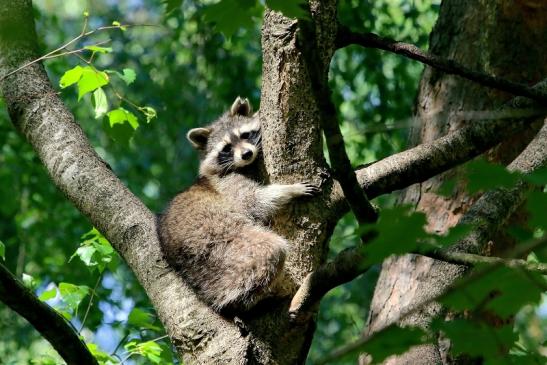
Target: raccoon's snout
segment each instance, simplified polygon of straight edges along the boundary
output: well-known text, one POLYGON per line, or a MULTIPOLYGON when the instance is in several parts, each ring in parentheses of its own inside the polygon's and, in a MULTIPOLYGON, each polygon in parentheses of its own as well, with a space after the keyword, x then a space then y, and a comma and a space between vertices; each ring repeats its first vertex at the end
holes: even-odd
POLYGON ((247 161, 251 159, 253 156, 253 151, 250 150, 250 149, 246 149, 242 151, 241 157, 242 159, 247 161))

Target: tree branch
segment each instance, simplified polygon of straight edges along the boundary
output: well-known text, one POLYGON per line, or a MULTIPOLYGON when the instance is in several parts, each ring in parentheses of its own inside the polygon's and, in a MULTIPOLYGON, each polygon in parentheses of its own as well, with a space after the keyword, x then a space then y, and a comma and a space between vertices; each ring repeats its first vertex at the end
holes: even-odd
MULTIPOLYGON (((92 224, 99 229, 125 260, 146 292, 183 360, 191 360, 185 354, 197 362, 210 363, 215 359, 238 358, 243 357, 247 347, 247 340, 241 336, 236 326, 225 320, 196 298, 194 293, 165 261, 161 252, 156 229, 156 216, 136 197, 127 189, 90 145, 82 130, 51 85, 43 68, 40 63, 34 63, 0 81, 0 90, 7 106, 13 124, 32 146, 55 184, 92 224), (227 349, 217 344, 227 340, 232 345, 227 349), (188 350, 188 343, 196 347, 188 350)), ((13 0, 0 3, 0 74, 6 74, 35 59, 37 46, 32 7, 29 0, 13 0)))
POLYGON ((67 363, 69 365, 98 365, 98 363, 78 334, 69 322, 52 308, 48 305, 40 300, 28 289, 4 266, 0 263, 0 300, 13 310, 29 321, 33 327, 37 329, 67 363))
MULTIPOLYGON (((462 289, 479 279, 487 275, 503 265, 509 260, 505 259, 506 260, 493 262, 489 265, 473 273, 460 281, 453 284, 445 288, 439 295, 429 298, 422 302, 412 307, 396 319, 388 324, 377 330, 376 333, 386 329, 393 323, 399 322, 408 317, 421 310, 425 307, 449 295, 454 292, 462 289)), ((333 351, 318 362, 317 365, 328 363, 360 348, 370 340, 371 336, 363 336, 357 340, 341 347, 333 351)), ((547 235, 542 238, 531 242, 531 243, 516 247, 510 255, 510 257, 519 257, 531 251, 544 247, 547 243, 547 235)), ((521 260, 512 260, 515 261, 523 261, 521 260)))
POLYGON ((373 33, 361 33, 353 32, 347 26, 339 25, 337 36, 337 47, 342 48, 352 44, 359 45, 366 48, 373 48, 380 49, 400 55, 423 63, 449 74, 457 75, 485 86, 493 88, 516 95, 524 96, 540 102, 547 102, 547 89, 536 89, 523 84, 514 82, 495 76, 472 70, 452 60, 448 60, 438 56, 430 54, 411 44, 396 41, 392 39, 381 37, 373 33))
POLYGON ((330 96, 327 79, 327 69, 318 62, 318 50, 314 23, 300 20, 300 45, 306 64, 314 97, 320 111, 319 116, 321 127, 324 133, 334 176, 338 181, 351 208, 359 224, 366 224, 377 220, 377 213, 369 201, 365 191, 360 187, 346 152, 344 142, 335 108, 330 96))
MULTIPOLYGON (((493 233, 502 226, 524 200, 530 185, 521 180, 513 189, 495 189, 484 194, 461 219, 459 224, 470 224, 476 227, 469 235, 452 247, 432 253, 432 258, 438 258, 450 262, 465 261, 465 264, 472 265, 485 261, 495 264, 527 268, 533 268, 520 261, 508 261, 498 258, 485 258, 474 254, 482 251, 486 243, 493 233)), ((366 271, 368 267, 362 264, 363 257, 358 248, 352 248, 343 251, 333 260, 308 275, 292 300, 289 311, 292 317, 298 317, 310 309, 329 291, 339 285, 352 280, 366 271)), ((528 173, 547 165, 547 121, 542 128, 526 148, 507 168, 511 171, 517 171, 523 173, 528 173)), ((540 265, 536 270, 545 270, 545 265, 540 265)))
MULTIPOLYGON (((292 299, 289 312, 293 319, 298 319, 301 314, 309 312, 314 305, 325 295, 331 290, 352 280, 369 270, 371 266, 361 264, 364 258, 359 249, 354 247, 344 250, 331 261, 322 266, 317 270, 309 274, 305 279, 300 288, 292 299)), ((547 264, 531 262, 521 259, 513 259, 498 257, 492 257, 460 252, 441 250, 426 252, 427 253, 418 252, 414 254, 423 256, 453 264, 471 267, 479 265, 496 265, 496 267, 506 267, 516 269, 522 269, 531 272, 547 275, 547 264)))
POLYGON ((495 265, 498 267, 505 267, 515 269, 522 269, 533 273, 537 273, 547 275, 547 264, 543 263, 529 262, 522 259, 514 259, 499 257, 484 256, 480 255, 461 252, 452 252, 444 250, 439 250, 437 251, 429 252, 421 255, 438 260, 444 261, 449 263, 471 267, 478 265, 495 265))
MULTIPOLYGON (((545 115, 547 111, 542 107, 530 108, 533 104, 527 103, 518 97, 513 99, 502 109, 492 112, 492 116, 500 119, 494 120, 482 120, 471 123, 430 143, 425 143, 388 157, 357 170, 356 174, 360 185, 370 199, 426 180, 473 158, 481 154, 511 136, 523 130, 540 116, 545 115), (525 109, 512 109, 516 107, 525 109)), ((344 201, 343 190, 336 184, 331 193, 331 203, 333 213, 337 219, 349 209, 344 201)), ((539 89, 547 87, 547 79, 533 86, 539 89)), ((485 117, 482 113, 478 117, 485 117)), ((465 115, 461 118, 469 117, 465 115)))

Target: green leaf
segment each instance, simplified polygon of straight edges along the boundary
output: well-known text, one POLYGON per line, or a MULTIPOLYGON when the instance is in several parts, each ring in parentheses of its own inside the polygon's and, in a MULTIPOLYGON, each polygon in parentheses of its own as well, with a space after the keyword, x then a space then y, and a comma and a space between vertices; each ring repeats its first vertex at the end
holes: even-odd
POLYGON ((155 318, 151 314, 144 311, 140 309, 135 307, 130 313, 128 317, 128 324, 135 326, 135 327, 149 329, 156 331, 158 331, 161 329, 153 324, 155 318))
POLYGON ((378 364, 390 356, 404 353, 409 349, 415 346, 431 342, 428 338, 426 334, 422 329, 411 327, 405 327, 403 328, 393 325, 375 334, 362 346, 354 351, 365 352, 373 358, 371 364, 378 364))
POLYGON ((155 364, 159 364, 161 361, 161 355, 162 349, 157 343, 153 341, 149 341, 141 343, 137 343, 136 341, 131 341, 124 346, 124 347, 128 352, 146 357, 150 361, 155 364))
POLYGON ((135 131, 138 125, 137 117, 132 113, 128 111, 123 108, 118 108, 107 113, 108 118, 108 122, 104 124, 104 128, 107 134, 113 139, 117 142, 123 145, 127 146, 135 131))
POLYGON ((92 262, 92 258, 96 251, 96 248, 92 246, 83 246, 78 248, 74 254, 70 257, 69 262, 76 256, 77 256, 83 261, 86 266, 93 266, 92 262))
POLYGON ((155 109, 151 107, 147 106, 143 107, 138 109, 145 115, 146 119, 146 123, 149 123, 152 119, 156 118, 157 114, 155 109))
POLYGON ((136 78, 136 74, 134 70, 130 68, 125 68, 121 71, 123 71, 123 74, 119 76, 124 80, 127 85, 129 85, 134 82, 136 78))
POLYGON ((81 66, 78 65, 73 68, 65 72, 61 78, 59 84, 61 88, 65 88, 79 81, 82 75, 83 69, 81 66))
POLYGON ((488 162, 483 159, 478 159, 467 163, 468 189, 471 194, 472 193, 488 190, 500 187, 510 188, 516 184, 520 177, 519 174, 509 172, 505 167, 497 164, 493 164, 488 162))
POLYGON ((34 358, 29 361, 33 365, 59 365, 58 359, 55 358, 49 355, 43 355, 40 355, 40 358, 34 358))
POLYGON ((528 193, 528 196, 526 206, 527 209, 530 214, 530 218, 528 222, 528 225, 533 228, 540 228, 547 231, 547 194, 539 191, 532 191, 528 193))
POLYGON ((57 289, 58 288, 54 287, 49 290, 42 292, 38 298, 42 301, 46 301, 55 298, 57 295, 57 289))
POLYGON ((182 0, 164 0, 162 1, 166 6, 165 13, 168 14, 178 9, 182 6, 182 0))
POLYGON ((88 45, 90 46, 85 46, 84 49, 91 50, 89 51, 102 53, 104 54, 112 52, 112 48, 110 47, 103 47, 95 45, 88 45))
POLYGON ((205 20, 214 23, 217 29, 223 33, 229 39, 240 27, 249 28, 253 26, 253 22, 252 17, 255 13, 256 0, 222 0, 217 3, 209 6, 204 10, 205 20))
POLYGON ((410 206, 400 206, 382 210, 380 217, 376 224, 360 227, 358 231, 366 233, 374 231, 378 234, 363 248, 363 253, 365 257, 365 264, 369 265, 382 262, 386 258, 391 255, 395 255, 407 253, 415 250, 429 235, 425 232, 424 228, 426 221, 425 215, 422 213, 411 212, 410 206))
POLYGON ((462 224, 458 224, 450 229, 447 234, 443 235, 434 235, 434 240, 437 245, 443 247, 448 247, 455 244, 468 235, 471 231, 473 227, 470 225, 462 224))
MULTIPOLYGON (((441 299, 442 303, 457 311, 469 310, 473 310, 477 308, 490 310, 502 318, 508 318, 515 314, 519 309, 528 304, 539 303, 542 291, 541 288, 547 285, 546 281, 541 275, 520 270, 511 269, 506 267, 499 267, 488 273, 479 277, 458 291, 452 291, 441 299)), ((483 266, 479 266, 474 270, 481 270, 483 266)))
POLYGON ((266 5, 271 9, 283 13, 286 17, 304 19, 309 19, 310 17, 306 9, 307 2, 302 0, 266 0, 266 5))
POLYGON ((101 87, 98 87, 93 93, 94 108, 95 114, 95 118, 98 119, 102 117, 108 110, 108 103, 106 95, 104 91, 101 87))
POLYGON ((127 27, 126 26, 122 26, 120 22, 118 21, 114 21, 113 20, 112 25, 115 26, 119 27, 120 30, 125 31, 126 31, 127 27))
POLYGON ((106 72, 95 70, 97 69, 87 66, 82 69, 81 77, 78 82, 78 100, 80 100, 84 95, 97 89, 98 88, 108 84, 109 82, 109 78, 106 72))
POLYGON ((90 292, 89 287, 85 286, 80 286, 69 283, 63 282, 59 284, 59 291, 63 301, 66 305, 72 312, 76 312, 77 309, 80 303, 90 292))
POLYGON ((138 128, 138 121, 136 116, 132 113, 123 108, 118 108, 107 113, 109 121, 111 127, 117 124, 123 124, 127 121, 134 131, 138 128))
POLYGON ((85 240, 80 243, 80 247, 76 251, 70 258, 69 263, 74 257, 78 256, 87 267, 91 269, 97 268, 102 273, 106 267, 113 259, 114 255, 114 251, 109 242, 97 229, 94 228, 81 237, 85 240))
POLYGON ((5 261, 5 245, 0 239, 0 258, 5 261))
POLYGON ((92 343, 86 343, 86 345, 93 356, 102 364, 107 363, 109 360, 112 364, 116 362, 116 360, 107 353, 101 350, 96 344, 92 343))
POLYGON ((433 323, 433 329, 442 331, 451 341, 452 348, 451 351, 453 355, 463 354, 480 357, 498 364, 509 364, 504 358, 505 354, 504 349, 510 349, 518 337, 513 331, 512 325, 508 325, 501 327, 495 327, 480 323, 473 322, 461 319, 446 322, 438 320, 433 323))
POLYGON ((31 275, 24 273, 22 275, 22 281, 24 285, 28 288, 32 290, 36 288, 37 286, 37 282, 31 275))
POLYGON ((523 175, 523 178, 529 182, 533 184, 541 186, 546 185, 547 185, 547 167, 543 167, 529 174, 523 175))

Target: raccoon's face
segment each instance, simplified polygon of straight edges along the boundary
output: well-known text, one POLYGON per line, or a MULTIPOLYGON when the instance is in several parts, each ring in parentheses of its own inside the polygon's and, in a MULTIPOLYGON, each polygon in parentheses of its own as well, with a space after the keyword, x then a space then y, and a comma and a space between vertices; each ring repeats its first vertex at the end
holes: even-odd
POLYGON ((261 138, 259 121, 257 117, 251 117, 252 110, 248 100, 238 97, 233 104, 229 112, 226 113, 210 126, 206 128, 196 128, 189 131, 187 137, 194 147, 202 152, 202 160, 200 166, 200 175, 209 175, 225 173, 245 167, 253 163, 260 152, 261 138))

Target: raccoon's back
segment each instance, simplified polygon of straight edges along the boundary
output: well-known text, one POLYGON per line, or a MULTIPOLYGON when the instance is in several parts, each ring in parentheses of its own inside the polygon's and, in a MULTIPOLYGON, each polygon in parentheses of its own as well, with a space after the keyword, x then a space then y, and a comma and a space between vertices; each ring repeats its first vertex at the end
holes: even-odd
POLYGON ((163 252, 167 260, 178 269, 182 269, 189 264, 199 265, 224 246, 233 240, 238 231, 244 226, 251 223, 249 218, 232 207, 209 185, 206 179, 201 179, 187 190, 177 195, 171 202, 160 218, 159 227, 159 234, 163 252))

